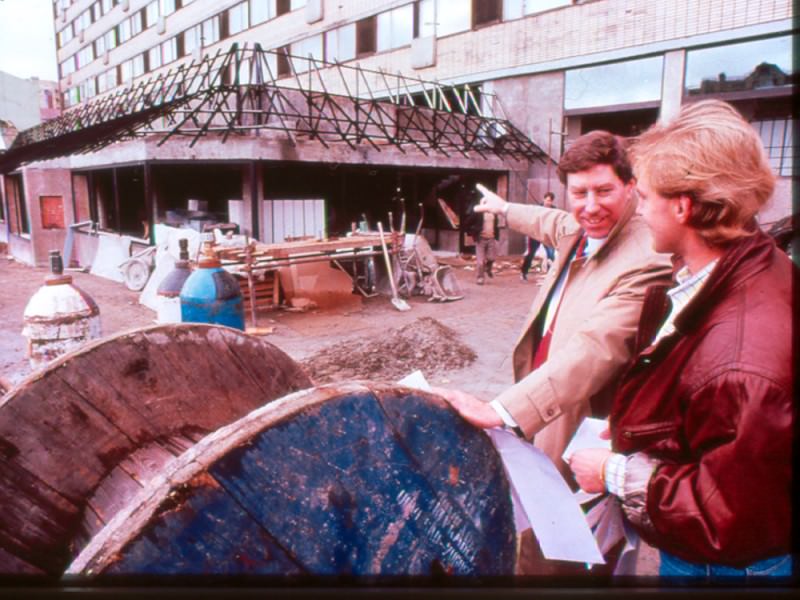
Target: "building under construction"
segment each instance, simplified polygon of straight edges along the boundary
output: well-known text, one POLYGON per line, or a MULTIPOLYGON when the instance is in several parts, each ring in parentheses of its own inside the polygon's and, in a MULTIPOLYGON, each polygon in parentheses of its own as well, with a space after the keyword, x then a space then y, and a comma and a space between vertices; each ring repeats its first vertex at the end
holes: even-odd
MULTIPOLYGON (((54 7, 62 99, 67 109, 61 117, 21 132, 0 160, 3 177, 0 238, 19 261, 42 264, 51 249, 64 247, 71 224, 92 221, 102 234, 152 243, 155 223, 180 224, 200 229, 209 224, 233 223, 240 231, 268 243, 291 237, 339 235, 366 221, 369 228, 392 212, 398 227, 404 208, 410 229, 424 213, 424 234, 435 249, 464 250, 467 240, 454 224, 469 206, 475 182, 482 182, 517 202, 537 202, 548 188, 557 191, 557 204, 564 207, 563 192, 555 177, 554 162, 572 138, 598 127, 631 136, 697 98, 718 97, 732 102, 759 129, 780 180, 774 204, 761 219, 774 222, 790 212, 793 145, 792 6, 788 0, 749 3, 620 1, 426 0, 334 3, 322 0, 56 0, 54 7)), ((70 259, 88 265, 97 251, 99 236, 77 236, 70 259)), ((500 247, 503 252, 520 251, 521 239, 505 231, 500 247)))

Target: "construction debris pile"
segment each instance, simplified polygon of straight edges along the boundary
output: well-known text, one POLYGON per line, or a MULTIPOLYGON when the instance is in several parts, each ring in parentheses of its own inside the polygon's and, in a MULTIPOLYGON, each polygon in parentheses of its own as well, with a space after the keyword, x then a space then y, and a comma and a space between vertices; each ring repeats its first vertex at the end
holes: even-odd
POLYGON ((356 379, 395 381, 418 369, 428 377, 438 372, 457 370, 471 364, 476 358, 475 351, 459 342, 457 333, 433 318, 424 317, 402 327, 387 330, 381 338, 358 338, 331 345, 300 363, 317 384, 356 379))

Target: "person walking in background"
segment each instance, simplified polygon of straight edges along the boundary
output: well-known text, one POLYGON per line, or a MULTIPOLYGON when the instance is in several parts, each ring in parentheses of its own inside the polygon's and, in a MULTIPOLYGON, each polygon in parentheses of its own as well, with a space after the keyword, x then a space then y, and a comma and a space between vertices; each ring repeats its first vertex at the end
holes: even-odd
MULTIPOLYGON (((525 240, 526 248, 521 268, 520 280, 527 281, 527 276, 532 264, 535 255, 541 242, 530 236, 526 236, 525 240)), ((555 252, 553 247, 542 244, 545 251, 546 257, 540 264, 539 269, 542 274, 547 272, 555 257, 555 252)), ((548 190, 543 197, 543 206, 549 208, 555 208, 554 199, 554 194, 548 190)))
POLYGON ((525 236, 525 249, 523 261, 521 265, 520 279, 527 282, 527 276, 531 266, 535 254, 538 249, 540 242, 529 236, 525 236))
POLYGON ((649 289, 640 321, 635 358, 622 380, 611 410, 610 429, 613 452, 605 449, 581 449, 570 458, 570 466, 580 486, 587 492, 609 491, 621 504, 625 516, 644 540, 659 549, 661 576, 716 578, 792 575, 792 458, 793 422, 792 287, 797 282, 797 267, 758 226, 754 217, 772 195, 775 180, 759 135, 732 106, 714 99, 686 105, 673 122, 656 125, 641 135, 633 150, 641 212, 652 233, 654 250, 674 255, 677 286, 649 289))
MULTIPOLYGON (((543 451, 570 482, 572 474, 560 457, 581 421, 588 416, 607 417, 616 380, 630 357, 645 291, 652 284, 667 284, 670 280, 671 267, 668 256, 653 252, 650 234, 642 219, 635 215, 634 182, 623 139, 604 131, 594 131, 578 138, 562 156, 558 166, 559 179, 566 185, 572 213, 540 206, 511 203, 479 185, 483 197, 477 211, 505 216, 509 227, 558 249, 558 259, 535 298, 513 352, 514 384, 488 403, 460 390, 435 389, 466 419, 478 427, 508 427, 543 451)), ((519 572, 531 575, 547 571, 529 530, 522 536, 519 572)))
POLYGON ((497 242, 499 238, 499 218, 493 214, 475 211, 479 203, 475 203, 470 209, 465 224, 465 229, 471 236, 475 243, 476 252, 477 284, 483 285, 486 277, 493 278, 493 264, 497 256, 497 242))

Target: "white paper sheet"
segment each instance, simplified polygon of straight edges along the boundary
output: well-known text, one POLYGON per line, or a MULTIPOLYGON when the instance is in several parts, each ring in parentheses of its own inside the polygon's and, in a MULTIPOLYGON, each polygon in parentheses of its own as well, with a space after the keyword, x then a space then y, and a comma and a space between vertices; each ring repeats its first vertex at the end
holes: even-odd
POLYGON ((432 389, 423 374, 420 370, 416 370, 397 382, 398 384, 428 392, 432 389))
MULTIPOLYGON (((601 564, 605 562, 580 506, 569 487, 549 458, 542 452, 510 432, 500 429, 486 430, 499 453, 510 482, 515 524, 518 532, 532 527, 545 559, 601 564)), ((421 371, 415 371, 397 383, 430 392, 430 387, 421 371)))
POLYGON ((570 489, 548 457, 542 452, 513 434, 501 429, 486 430, 492 439, 500 455, 509 478, 544 555, 548 559, 600 564, 605 562, 583 512, 570 489))
POLYGON ((567 463, 571 455, 576 451, 581 449, 596 448, 600 448, 611 449, 611 441, 599 438, 600 433, 608 428, 608 420, 587 417, 582 422, 562 455, 562 459, 567 463))

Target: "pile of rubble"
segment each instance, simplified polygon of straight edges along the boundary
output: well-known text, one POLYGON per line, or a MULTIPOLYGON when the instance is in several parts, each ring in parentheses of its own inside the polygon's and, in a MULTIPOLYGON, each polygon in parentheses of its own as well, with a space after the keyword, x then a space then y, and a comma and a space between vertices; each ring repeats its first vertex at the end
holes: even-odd
POLYGON ((472 363, 476 358, 475 351, 459 342, 456 332, 432 318, 423 317, 403 327, 386 330, 383 336, 377 339, 373 337, 348 340, 329 346, 300 363, 314 381, 319 384, 355 379, 395 381, 418 369, 427 377, 436 373, 460 369, 472 363))

